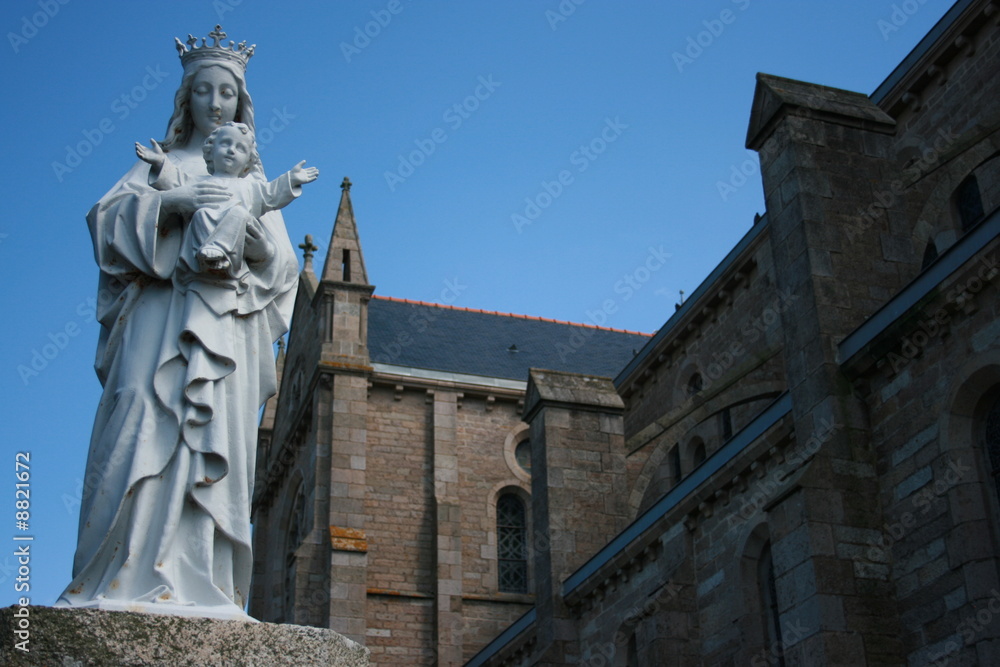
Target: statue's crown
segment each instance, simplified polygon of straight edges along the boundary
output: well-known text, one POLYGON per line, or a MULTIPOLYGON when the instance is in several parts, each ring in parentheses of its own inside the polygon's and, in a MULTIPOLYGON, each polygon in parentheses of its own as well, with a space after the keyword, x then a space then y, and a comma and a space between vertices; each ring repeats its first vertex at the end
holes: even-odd
POLYGON ((220 44, 227 36, 220 25, 216 25, 213 31, 208 34, 208 38, 201 38, 201 46, 197 45, 199 39, 189 34, 186 44, 181 42, 179 38, 175 38, 175 43, 183 66, 185 70, 194 62, 206 59, 225 60, 238 65, 244 72, 249 60, 253 55, 256 45, 247 46, 246 40, 237 44, 230 40, 227 47, 220 44), (208 44, 208 39, 214 40, 212 44, 208 44))

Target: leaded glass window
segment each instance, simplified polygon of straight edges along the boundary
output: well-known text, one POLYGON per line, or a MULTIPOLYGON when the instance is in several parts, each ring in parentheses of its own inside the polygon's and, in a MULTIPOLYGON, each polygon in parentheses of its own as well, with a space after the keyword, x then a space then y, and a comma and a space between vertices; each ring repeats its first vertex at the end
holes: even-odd
POLYGON ((528 548, 525 504, 518 496, 509 493, 501 496, 497 502, 498 587, 501 592, 520 593, 528 593, 528 575, 527 560, 528 548))

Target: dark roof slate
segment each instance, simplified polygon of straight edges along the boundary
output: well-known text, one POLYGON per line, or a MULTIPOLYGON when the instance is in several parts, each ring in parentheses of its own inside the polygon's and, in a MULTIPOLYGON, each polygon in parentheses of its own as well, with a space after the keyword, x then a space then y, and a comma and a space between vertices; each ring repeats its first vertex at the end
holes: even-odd
POLYGON ((368 306, 368 347, 371 362, 432 370, 527 381, 529 368, 535 368, 614 377, 650 338, 645 334, 508 314, 488 312, 384 297, 373 297, 368 306))

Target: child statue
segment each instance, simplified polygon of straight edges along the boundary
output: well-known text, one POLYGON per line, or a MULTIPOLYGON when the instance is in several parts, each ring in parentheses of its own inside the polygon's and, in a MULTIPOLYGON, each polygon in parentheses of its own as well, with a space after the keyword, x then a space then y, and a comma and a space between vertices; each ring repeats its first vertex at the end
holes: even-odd
POLYGON ((245 178, 260 161, 253 133, 246 124, 229 121, 211 132, 202 148, 209 177, 192 177, 175 167, 156 140, 151 140, 152 147, 148 148, 136 142, 136 155, 150 165, 149 186, 161 191, 179 187, 195 180, 208 180, 224 186, 230 195, 230 201, 212 207, 200 208, 193 215, 187 227, 182 244, 181 258, 187 260, 191 269, 231 278, 239 278, 245 262, 252 262, 263 260, 244 251, 246 234, 259 234, 256 219, 267 212, 283 208, 300 194, 302 185, 316 180, 319 172, 315 167, 304 167, 304 160, 276 179, 267 183, 245 178))

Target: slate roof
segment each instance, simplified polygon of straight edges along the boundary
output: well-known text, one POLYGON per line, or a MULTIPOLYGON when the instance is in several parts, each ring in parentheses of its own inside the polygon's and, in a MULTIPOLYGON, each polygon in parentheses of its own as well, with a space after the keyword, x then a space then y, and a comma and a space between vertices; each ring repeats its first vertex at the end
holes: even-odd
POLYGON ((454 307, 386 297, 374 296, 368 306, 368 347, 371 362, 432 370, 527 381, 529 368, 536 368, 615 377, 651 337, 647 334, 517 315, 454 307))

